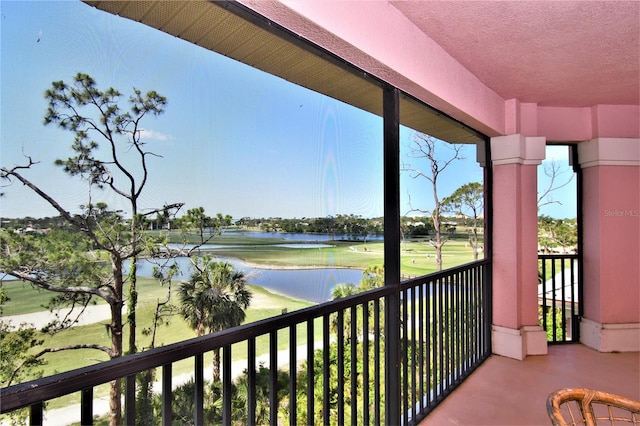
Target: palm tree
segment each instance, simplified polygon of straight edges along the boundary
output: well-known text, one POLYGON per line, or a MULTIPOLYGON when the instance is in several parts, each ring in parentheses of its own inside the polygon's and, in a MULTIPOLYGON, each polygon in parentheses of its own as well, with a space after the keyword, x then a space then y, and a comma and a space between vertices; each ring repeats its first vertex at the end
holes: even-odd
MULTIPOLYGON (((195 330, 198 336, 223 330, 232 327, 240 325, 246 318, 245 309, 249 306, 252 294, 246 287, 246 277, 244 272, 235 270, 230 263, 214 261, 210 255, 195 259, 193 266, 193 271, 189 280, 181 283, 178 289, 179 297, 181 301, 181 314, 191 328, 195 330)), ((220 348, 214 348, 213 375, 214 382, 220 379, 220 348)))
MULTIPOLYGON (((373 265, 366 268, 363 272, 363 276, 358 286, 352 283, 338 284, 332 289, 332 300, 336 300, 384 286, 384 267, 379 265, 373 265)), ((343 322, 343 327, 344 333, 348 336, 351 326, 351 316, 345 316, 343 322)), ((331 319, 331 330, 337 333, 338 325, 338 319, 337 314, 332 314, 331 319)), ((369 319, 373 317, 373 303, 366 303, 369 319)), ((374 325, 372 319, 369 322, 369 326, 372 330, 374 325)), ((384 301, 380 301, 380 307, 383 311, 384 301)))

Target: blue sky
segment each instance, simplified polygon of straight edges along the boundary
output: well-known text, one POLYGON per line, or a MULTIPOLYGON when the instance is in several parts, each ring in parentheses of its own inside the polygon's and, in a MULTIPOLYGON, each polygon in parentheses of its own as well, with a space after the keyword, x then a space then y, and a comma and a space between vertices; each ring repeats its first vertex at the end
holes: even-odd
POLYGON ((577 217, 576 178, 569 163, 569 147, 560 145, 553 146, 549 145, 546 148, 546 158, 538 168, 538 190, 539 194, 543 194, 549 187, 552 162, 559 168, 552 186, 556 188, 540 204, 539 214, 559 218, 573 218, 577 217))
MULTIPOLYGON (((382 215, 382 122, 380 118, 289 83, 140 24, 99 11, 79 2, 27 2, 1 1, 0 112, 0 164, 8 167, 24 163, 23 152, 40 161, 26 176, 51 194, 74 214, 87 202, 87 186, 69 178, 52 163, 57 158, 67 158, 73 134, 41 124, 46 107, 43 94, 54 80, 70 81, 77 72, 86 72, 94 78, 101 89, 113 87, 128 95, 134 86, 144 91, 155 90, 168 98, 166 113, 144 121, 145 139, 154 152, 163 157, 152 160, 150 181, 142 200, 143 208, 155 208, 167 203, 184 202, 187 208, 203 206, 210 215, 219 212, 236 217, 316 217, 341 214, 353 214, 371 217, 382 215)), ((0 201, 0 215, 7 217, 56 215, 54 210, 18 184, 3 188, 6 195, 0 201)), ((465 159, 444 174, 440 195, 447 196, 463 183, 482 180, 482 171, 475 161, 475 146, 466 146, 465 159)), ((402 177, 401 211, 408 212, 408 193, 414 205, 427 210, 432 207, 428 183, 402 177)), ((113 208, 124 208, 117 199, 105 196, 104 200, 113 208)), ((405 146, 414 132, 403 128, 401 145, 405 146)))

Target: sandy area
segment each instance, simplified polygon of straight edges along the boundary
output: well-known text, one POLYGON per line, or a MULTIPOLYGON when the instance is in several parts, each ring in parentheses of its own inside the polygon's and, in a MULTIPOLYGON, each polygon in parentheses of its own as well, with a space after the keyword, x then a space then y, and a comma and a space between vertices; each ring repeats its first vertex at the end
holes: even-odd
MULTIPOLYGON (((61 320, 71 310, 67 308, 54 311, 56 312, 43 311, 20 315, 8 316, 1 316, 2 321, 9 323, 11 327, 16 328, 21 324, 27 324, 39 329, 55 319, 57 313, 61 320)), ((86 325, 109 320, 111 316, 109 306, 105 304, 88 306, 79 318, 75 325, 86 325)))

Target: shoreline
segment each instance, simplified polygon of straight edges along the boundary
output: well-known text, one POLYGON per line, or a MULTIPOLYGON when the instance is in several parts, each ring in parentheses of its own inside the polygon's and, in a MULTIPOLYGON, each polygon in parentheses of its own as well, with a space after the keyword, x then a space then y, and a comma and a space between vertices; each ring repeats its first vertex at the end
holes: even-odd
POLYGON ((241 262, 247 266, 255 269, 274 270, 307 270, 330 269, 363 270, 366 268, 350 266, 340 266, 318 265, 283 265, 263 264, 252 262, 250 262, 240 258, 230 257, 225 258, 231 259, 235 259, 241 262))
MULTIPOLYGON (((295 301, 316 304, 320 304, 317 302, 301 298, 286 294, 268 287, 261 286, 256 284, 247 283, 248 286, 253 287, 259 288, 278 297, 286 298, 295 301)), ((252 295, 252 298, 256 295, 252 295)), ((258 296, 261 297, 262 295, 258 296)))
MULTIPOLYGON (((22 314, 0 316, 0 320, 8 325, 10 329, 16 329, 22 324, 32 325, 35 329, 40 329, 55 319, 56 317, 63 318, 71 311, 71 308, 62 308, 54 311, 43 310, 22 314)), ((90 325, 111 319, 110 306, 106 303, 102 303, 95 305, 86 307, 77 320, 73 327, 90 325)), ((281 297, 296 301, 315 304, 320 304, 318 302, 290 295, 274 289, 252 283, 247 283, 248 286, 255 287, 272 294, 277 297, 281 297)), ((126 306, 123 306, 123 315, 126 315, 126 306)))

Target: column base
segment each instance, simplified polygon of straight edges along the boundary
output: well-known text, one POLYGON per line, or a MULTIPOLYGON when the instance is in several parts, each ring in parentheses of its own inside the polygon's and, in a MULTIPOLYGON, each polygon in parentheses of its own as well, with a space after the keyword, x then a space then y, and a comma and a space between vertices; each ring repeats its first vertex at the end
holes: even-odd
POLYGON ((581 343, 600 352, 640 352, 640 323, 610 324, 602 324, 586 318, 582 318, 580 324, 580 329, 581 343))
POLYGON ((519 360, 523 360, 530 355, 547 355, 547 337, 546 333, 541 326, 524 326, 519 329, 514 329, 493 325, 492 328, 492 347, 493 353, 502 356, 519 360))

